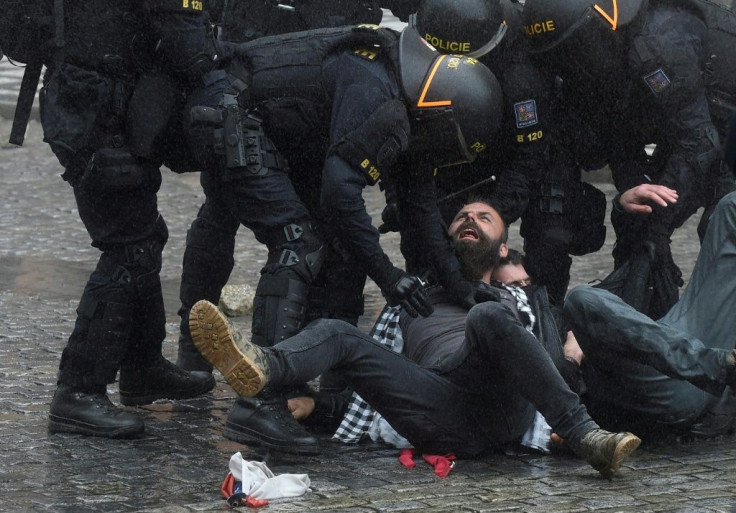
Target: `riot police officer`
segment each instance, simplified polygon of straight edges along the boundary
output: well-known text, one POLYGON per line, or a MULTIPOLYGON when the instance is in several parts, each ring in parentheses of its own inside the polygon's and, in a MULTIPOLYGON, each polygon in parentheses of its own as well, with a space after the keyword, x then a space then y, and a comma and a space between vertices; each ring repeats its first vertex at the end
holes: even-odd
MULTIPOLYGON (((672 260, 669 236, 700 207, 707 207, 700 233, 707 219, 709 210, 724 193, 733 188, 733 177, 719 159, 720 143, 733 102, 736 19, 733 12, 710 2, 698 0, 651 2, 640 0, 628 2, 575 0, 562 3, 548 0, 528 0, 524 8, 525 31, 532 51, 561 81, 565 110, 569 116, 566 133, 573 139, 570 146, 582 163, 592 157, 610 165, 616 187, 621 192, 643 183, 661 184, 677 191, 680 200, 666 208, 654 206, 651 216, 626 215, 615 200, 612 218, 617 238, 614 256, 616 269, 643 255, 650 261, 656 294, 641 308, 655 318, 663 315, 677 299, 681 273, 672 260), (646 144, 657 145, 652 156, 645 151, 646 144)), ((651 285, 645 278, 637 287, 643 290, 651 285)))
POLYGON ((208 50, 209 23, 200 2, 139 2, 134 5, 103 0, 81 3, 66 3, 63 50, 48 66, 40 101, 44 136, 64 168, 63 179, 72 186, 80 216, 96 248, 101 251, 99 262, 87 282, 78 306, 76 324, 61 357, 57 388, 50 409, 50 430, 109 437, 131 436, 143 432, 144 424, 136 415, 117 409, 106 396, 106 385, 113 382, 120 369, 120 401, 126 405, 143 405, 160 398, 190 398, 210 390, 215 384, 210 374, 184 371, 164 359, 161 353, 166 321, 159 275, 162 251, 168 235, 166 224, 157 209, 156 194, 161 182, 160 166, 163 158, 176 159, 175 155, 160 152, 171 114, 180 106, 187 88, 212 66, 213 53, 208 50))
MULTIPOLYGON (((409 313, 425 315, 431 312, 420 280, 393 265, 379 245, 379 235, 365 209, 361 190, 382 180, 411 182, 418 195, 423 194, 424 177, 395 174, 397 158, 402 154, 431 159, 438 166, 470 161, 485 149, 497 127, 499 86, 491 71, 473 59, 440 55, 410 28, 400 35, 388 29, 366 26, 325 29, 261 38, 255 41, 225 47, 222 70, 212 73, 207 86, 190 98, 187 138, 203 169, 202 182, 207 198, 189 232, 183 272, 182 299, 183 322, 187 322, 188 310, 199 299, 216 301, 233 265, 232 256, 235 234, 240 224, 247 226, 270 251, 256 291, 252 326, 253 342, 269 346, 296 333, 305 323, 310 287, 323 265, 324 243, 336 239, 357 264, 352 272, 360 296, 365 273, 373 279, 391 303, 401 303, 409 313)), ((299 452, 317 452, 317 440, 296 428, 279 393, 265 399, 239 398, 228 417, 225 435, 231 438, 299 452), (276 421, 268 410, 280 409, 283 415, 276 421)), ((436 206, 433 201, 419 206, 431 220, 436 206)))
MULTIPOLYGON (((499 79, 503 90, 504 114, 502 127, 488 152, 471 166, 436 171, 440 208, 446 213, 445 222, 468 197, 484 197, 495 205, 508 224, 522 218, 521 230, 528 259, 527 268, 537 284, 546 285, 553 302, 561 305, 568 287, 571 262, 570 254, 582 255, 599 249, 605 240, 605 196, 580 180, 580 169, 565 147, 560 145, 552 108, 553 83, 531 62, 523 35, 519 4, 510 0, 423 0, 413 21, 420 35, 439 50, 448 53, 462 53, 478 58, 490 68, 499 79)), ((427 237, 417 231, 412 220, 400 211, 399 220, 402 224, 402 250, 409 264, 420 269, 427 266, 422 260, 425 253, 416 242, 427 237)), ((401 208, 412 212, 411 206, 401 208)))

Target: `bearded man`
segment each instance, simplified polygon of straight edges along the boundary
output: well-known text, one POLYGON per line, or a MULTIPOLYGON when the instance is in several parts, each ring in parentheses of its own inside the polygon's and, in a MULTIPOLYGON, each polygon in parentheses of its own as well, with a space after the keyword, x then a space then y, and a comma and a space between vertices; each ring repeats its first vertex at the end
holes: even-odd
MULTIPOLYGON (((421 452, 429 454, 455 453, 459 457, 475 457, 523 436, 538 410, 571 450, 605 476, 611 476, 641 441, 634 434, 604 432, 590 417, 576 394, 569 389, 538 340, 527 329, 530 319, 519 308, 517 298, 504 289, 489 285, 495 261, 507 253, 506 227, 498 213, 490 205, 475 201, 462 207, 448 229, 469 280, 477 280, 476 304, 469 311, 457 305, 440 286, 428 291, 435 312, 424 319, 402 315, 400 322, 408 354, 399 355, 377 343, 357 328, 339 320, 317 319, 296 335, 266 349, 246 342, 241 352, 224 316, 212 304, 202 300, 193 306, 189 321, 193 339, 201 354, 219 370, 239 395, 256 398, 264 386, 276 387, 307 382, 330 368, 337 372, 405 438, 421 452)), ((281 412, 263 410, 262 432, 280 416, 289 415, 285 400, 281 412)))

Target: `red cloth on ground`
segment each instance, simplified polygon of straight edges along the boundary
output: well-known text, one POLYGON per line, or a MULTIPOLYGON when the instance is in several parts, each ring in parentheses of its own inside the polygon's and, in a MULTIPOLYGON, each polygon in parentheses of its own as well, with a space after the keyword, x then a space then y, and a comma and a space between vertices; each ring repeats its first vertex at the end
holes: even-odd
MULTIPOLYGON (((451 453, 443 455, 436 455, 422 454, 422 458, 429 464, 433 466, 435 474, 441 478, 446 478, 449 474, 454 465, 453 462, 457 459, 455 455, 451 453)), ((399 461, 404 467, 411 468, 415 467, 414 457, 417 453, 416 449, 413 448, 409 449, 401 449, 399 455, 399 461)))

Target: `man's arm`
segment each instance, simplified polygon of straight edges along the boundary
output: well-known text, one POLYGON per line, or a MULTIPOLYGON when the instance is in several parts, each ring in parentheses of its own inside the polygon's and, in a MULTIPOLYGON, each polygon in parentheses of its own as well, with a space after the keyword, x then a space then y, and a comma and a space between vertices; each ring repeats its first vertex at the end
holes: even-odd
POLYGON ((663 185, 649 184, 642 184, 625 191, 619 195, 614 200, 614 208, 619 208, 628 213, 633 214, 652 214, 652 203, 664 208, 677 202, 679 197, 677 191, 663 185))
POLYGON ((340 68, 337 74, 330 131, 330 151, 322 169, 321 216, 325 223, 362 264, 367 273, 379 287, 391 304, 400 304, 411 314, 429 315, 431 311, 420 281, 394 266, 380 246, 379 234, 366 210, 361 191, 368 185, 372 185, 388 170, 408 142, 408 118, 402 104, 397 101, 398 93, 397 85, 391 80, 384 66, 379 62, 367 62, 353 55, 346 55, 337 62, 340 68))

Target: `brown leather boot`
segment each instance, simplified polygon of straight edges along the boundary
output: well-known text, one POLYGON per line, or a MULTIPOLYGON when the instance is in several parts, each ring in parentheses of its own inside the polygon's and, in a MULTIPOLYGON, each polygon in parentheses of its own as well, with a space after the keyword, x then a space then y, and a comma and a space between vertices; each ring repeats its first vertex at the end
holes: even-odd
POLYGON ((630 432, 612 433, 599 428, 590 431, 582 439, 579 446, 574 451, 578 456, 585 460, 605 477, 610 478, 619 468, 625 459, 639 447, 641 440, 630 432))

